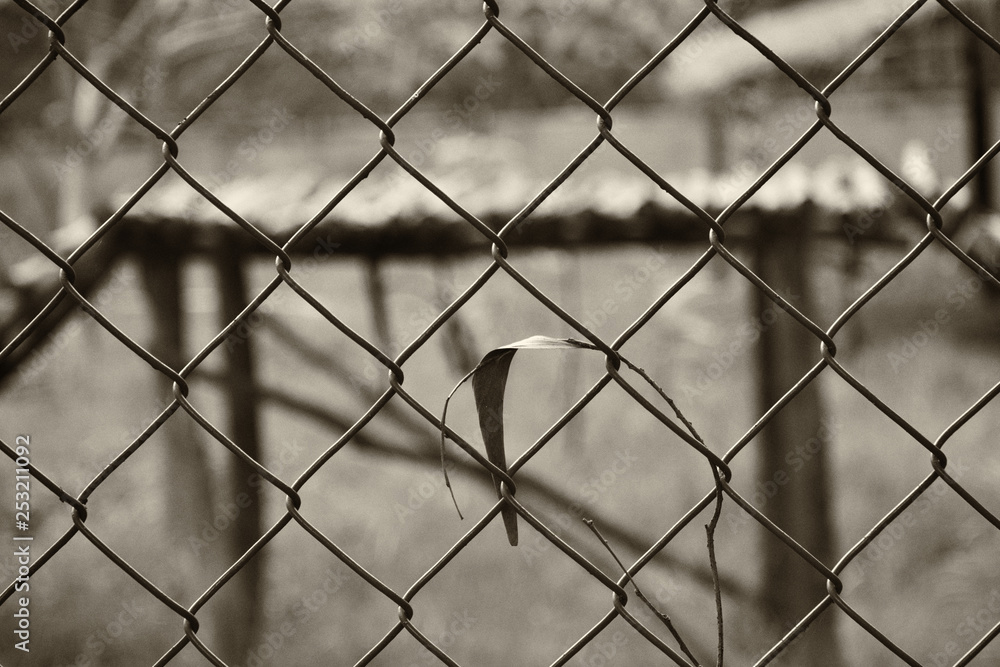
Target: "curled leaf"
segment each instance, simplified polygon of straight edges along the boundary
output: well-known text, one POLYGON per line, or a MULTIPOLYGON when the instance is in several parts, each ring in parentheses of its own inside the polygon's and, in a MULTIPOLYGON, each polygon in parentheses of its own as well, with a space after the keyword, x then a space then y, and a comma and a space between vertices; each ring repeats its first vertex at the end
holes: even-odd
MULTIPOLYGON (((472 381, 480 428, 484 442, 488 459, 502 471, 507 472, 503 427, 503 408, 505 388, 510 365, 516 350, 500 348, 486 355, 473 375, 472 381)), ((509 543, 515 547, 518 541, 516 512, 511 507, 505 507, 501 512, 509 543)), ((502 498, 500 479, 493 475, 493 482, 498 498, 502 498)))
MULTIPOLYGON (((509 370, 515 353, 521 349, 558 349, 562 348, 597 349, 593 344, 573 339, 560 339, 543 336, 535 336, 496 348, 485 355, 477 366, 454 387, 446 399, 441 422, 444 427, 448 403, 458 388, 471 378, 481 432, 489 461, 503 471, 507 471, 503 429, 503 405, 509 370)), ((508 506, 501 511, 509 543, 514 547, 518 542, 516 510, 508 506)), ((441 446, 442 468, 447 486, 458 510, 458 506, 445 467, 445 431, 442 427, 441 446)), ((498 498, 502 498, 500 479, 494 476, 493 482, 498 498)))

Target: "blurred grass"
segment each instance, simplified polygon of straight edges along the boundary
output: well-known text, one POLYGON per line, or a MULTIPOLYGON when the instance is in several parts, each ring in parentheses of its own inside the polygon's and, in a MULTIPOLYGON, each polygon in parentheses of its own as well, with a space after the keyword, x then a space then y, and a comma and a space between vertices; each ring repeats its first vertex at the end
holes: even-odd
MULTIPOLYGON (((610 574, 617 568, 578 518, 598 514, 650 545, 712 486, 709 471, 702 461, 612 384, 524 468, 581 507, 549 502, 525 489, 518 498, 610 574)), ((522 545, 507 548, 500 525, 491 525, 415 598, 415 624, 436 641, 446 636, 457 614, 469 627, 449 642, 449 653, 462 664, 548 664, 610 608, 610 594, 522 523, 522 545)), ((442 486, 430 438, 407 436, 381 417, 363 431, 430 457, 420 466, 349 444, 303 488, 303 514, 385 583, 402 593, 494 503, 486 475, 451 472, 466 521, 459 521, 442 486)), ((944 252, 930 251, 840 333, 838 359, 931 440, 998 379, 995 303, 972 300, 910 361, 893 369, 890 356, 929 314, 948 305, 949 289, 970 275, 944 252)), ((951 642, 968 642, 959 624, 1000 585, 993 565, 999 544, 989 525, 937 482, 906 528, 845 579, 849 602, 920 660, 951 642)), ((32 434, 34 462, 74 494, 155 415, 154 374, 94 323, 85 322, 30 383, 9 385, 0 404, 0 418, 11 432, 32 434)), ((687 391, 746 323, 754 321, 746 282, 726 265, 713 262, 623 349, 674 397, 714 450, 722 453, 756 420, 753 344, 699 394, 687 391)), ((77 535, 31 582, 38 651, 27 664, 71 664, 78 654, 106 665, 150 664, 182 635, 181 622, 77 535), (138 621, 110 637, 126 602, 141 610, 138 621)), ((282 647, 266 664, 353 663, 396 622, 395 606, 351 573, 293 522, 265 549, 268 573, 264 631, 282 647)), ((843 552, 931 470, 929 454, 827 369, 820 379, 835 435, 829 444, 839 550, 843 552)), ((172 555, 190 547, 159 532, 170 509, 159 504, 166 443, 155 436, 92 496, 88 526, 168 592, 191 580, 204 589, 222 570, 186 571, 172 555)), ((625 246, 603 250, 527 252, 513 260, 540 288, 584 320, 611 298, 618 307, 595 331, 612 339, 696 257, 696 249, 670 249, 649 279, 625 292, 614 287, 649 263, 649 248, 625 246)), ((506 407, 509 457, 520 455, 604 370, 599 355, 579 351, 525 352, 513 363, 506 407)), ((638 579, 702 656, 713 653, 714 621, 710 591, 691 572, 705 569, 704 516, 694 521, 638 579)), ((532 334, 566 336, 574 333, 501 275, 460 311, 477 354, 532 334)), ((314 400, 356 420, 365 408, 356 391, 316 362, 307 362, 266 326, 254 333, 263 385, 314 400)), ((338 430, 270 405, 264 412, 265 463, 289 482, 341 434, 338 430)), ((406 261, 385 265, 394 354, 422 330, 428 309, 440 309, 426 262, 406 261)), ((968 470, 960 481, 994 508, 997 409, 990 405, 961 431, 945 451, 968 470)), ((308 282, 317 297, 366 336, 374 336, 359 263, 335 258, 322 264, 308 282)), ((859 275, 845 276, 832 248, 813 273, 820 304, 816 320, 825 325, 902 252, 899 248, 867 251, 859 275)), ((383 372, 367 376, 364 354, 289 295, 272 316, 377 388, 388 386, 383 372)), ((404 365, 406 389, 435 413, 460 375, 439 333, 404 365)), ((728 502, 717 540, 721 573, 751 592, 757 583, 753 557, 762 529, 730 518, 728 502)), ((750 599, 727 597, 728 653, 741 665, 777 641, 750 599)), ((67 509, 35 485, 33 515, 37 553, 71 525, 67 509)), ((131 288, 106 309, 110 319, 143 342, 151 336, 141 293, 131 288)), ((647 644, 618 621, 595 643, 612 643, 621 665, 656 660, 647 644)), ((887 653, 844 622, 852 664, 887 664, 887 653)), ((470 391, 458 394, 448 421, 471 442, 480 443, 470 391)), ((400 637, 373 665, 423 664, 416 642, 400 637)), ((192 301, 188 313, 193 344, 203 345, 214 326, 204 300, 192 301)), ((191 401, 218 423, 222 411, 213 384, 194 381, 191 401)), ((753 495, 754 458, 749 450, 734 461, 738 491, 753 495)), ((469 258, 449 266, 451 284, 463 288, 486 262, 469 258)), ((203 434, 216 480, 232 456, 203 434)), ((283 513, 283 499, 268 491, 264 496, 268 525, 283 513)), ((188 647, 174 663, 199 666, 204 660, 188 647)), ((200 268, 191 267, 195 291, 211 287, 200 268)), ((625 562, 641 555, 628 545, 615 545, 625 562)), ((0 663, 21 665, 5 644, 0 663)), ((253 272, 261 278, 273 270, 264 262, 253 272)), ((211 563, 213 543, 200 557, 211 563)), ((449 459, 464 456, 450 446, 449 459)))

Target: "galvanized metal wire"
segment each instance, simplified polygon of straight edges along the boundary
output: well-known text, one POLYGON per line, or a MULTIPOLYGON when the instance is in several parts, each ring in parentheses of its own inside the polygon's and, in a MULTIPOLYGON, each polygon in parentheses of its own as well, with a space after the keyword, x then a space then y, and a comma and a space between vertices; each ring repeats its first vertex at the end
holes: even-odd
MULTIPOLYGON (((606 615, 566 649, 553 665, 567 664, 617 618, 622 617, 671 662, 690 666, 690 659, 661 639, 638 618, 625 586, 715 500, 718 491, 791 549, 827 582, 827 595, 757 662, 762 666, 777 658, 811 625, 831 613, 845 615, 906 664, 921 664, 862 614, 845 594, 841 574, 939 478, 991 525, 1000 529, 1000 519, 950 473, 944 445, 1000 393, 998 382, 936 438, 920 432, 838 360, 837 333, 932 245, 945 249, 982 279, 1000 287, 994 275, 955 244, 945 231, 942 210, 1000 151, 996 143, 938 198, 931 202, 835 122, 836 91, 929 1, 916 0, 825 86, 808 80, 713 0, 693 15, 686 26, 602 104, 586 91, 586 83, 571 80, 503 20, 503 0, 485 0, 481 25, 394 113, 383 119, 283 34, 282 11, 291 3, 250 0, 263 22, 260 42, 245 59, 172 129, 163 129, 87 68, 66 44, 74 15, 87 1, 77 0, 58 16, 51 16, 27 0, 14 0, 49 36, 48 52, 17 87, 0 100, 1 115, 60 59, 162 144, 162 164, 77 248, 65 258, 12 217, 0 213, 0 222, 34 247, 59 275, 60 287, 33 320, 0 352, 0 361, 9 358, 63 301, 73 301, 127 349, 173 385, 173 400, 80 494, 70 494, 32 464, 31 476, 67 506, 73 525, 30 567, 33 576, 73 539, 86 539, 176 616, 177 640, 155 665, 166 665, 190 643, 214 665, 226 664, 199 636, 199 612, 272 540, 294 522, 398 609, 398 619, 386 619, 387 631, 356 664, 371 664, 401 633, 408 633, 445 665, 459 664, 420 628, 416 595, 449 565, 508 506, 612 594, 606 615), (641 83, 678 52, 699 26, 716 21, 751 45, 784 77, 813 99, 816 119, 750 186, 716 215, 697 205, 614 134, 614 110, 641 83), (911 250, 824 329, 773 286, 765 282, 727 247, 726 222, 825 128, 924 213, 927 232, 911 250), (814 336, 818 361, 721 456, 713 455, 670 416, 651 403, 619 372, 622 348, 717 256, 814 336), (504 472, 437 417, 437 406, 424 406, 411 392, 404 373, 407 362, 500 271, 507 274, 531 297, 606 355, 606 373, 557 421, 504 472), (131 211, 168 172, 174 172, 274 260, 274 275, 247 307, 181 368, 171 368, 118 327, 77 289, 75 266, 124 221, 131 211), (562 170, 497 231, 476 214, 473 202, 458 202, 397 150, 394 127, 492 33, 503 37, 595 117, 595 136, 562 170), (730 465, 773 418, 823 372, 834 372, 931 455, 926 478, 835 563, 823 563, 733 488, 730 465), (390 386, 349 429, 295 479, 287 482, 246 453, 200 411, 189 395, 188 377, 271 297, 284 284, 386 372, 390 386), (184 167, 178 139, 269 51, 282 53, 289 68, 302 68, 367 122, 379 149, 345 186, 282 244, 228 206, 184 167), (292 250, 386 159, 393 161, 481 236, 479 254, 487 263, 481 274, 394 357, 339 318, 298 280, 292 250), (517 252, 507 243, 602 144, 607 144, 689 212, 705 237, 704 253, 615 339, 607 339, 589 328, 518 269, 517 252), (579 412, 612 383, 621 386, 637 403, 701 454, 716 474, 717 484, 619 577, 610 576, 566 541, 517 495, 517 475, 579 412), (382 581, 351 555, 351 545, 336 543, 303 514, 302 488, 396 397, 434 428, 443 430, 475 463, 502 481, 503 497, 406 590, 398 590, 382 581), (186 412, 217 444, 227 449, 286 497, 286 513, 191 604, 186 607, 166 594, 161 585, 128 562, 88 525, 87 500, 178 411, 186 412)), ((936 2, 992 51, 1000 54, 1000 43, 951 1, 936 2)), ((1000 632, 1000 624, 991 627, 955 664, 968 665, 1000 632)), ((11 444, 0 441, 0 450, 12 460, 18 458, 11 444)), ((0 605, 15 593, 13 581, 0 593, 0 605)))

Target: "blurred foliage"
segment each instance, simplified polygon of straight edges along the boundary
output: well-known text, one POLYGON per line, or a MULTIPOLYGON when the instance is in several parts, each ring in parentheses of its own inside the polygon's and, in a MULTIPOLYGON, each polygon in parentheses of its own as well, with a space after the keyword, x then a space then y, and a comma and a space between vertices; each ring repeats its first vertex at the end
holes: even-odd
MULTIPOLYGON (((90 69, 142 109, 154 106, 172 120, 180 118, 213 90, 268 34, 260 11, 245 1, 142 0, 133 4, 116 0, 91 0, 66 21, 67 47, 90 69), (159 93, 154 99, 136 99, 135 92, 149 92, 151 76, 159 93)), ((282 34, 353 94, 380 113, 392 113, 485 22, 481 4, 455 0, 295 0, 282 11, 282 34)), ((644 0, 613 0, 609 2, 514 0, 501 3, 501 18, 538 51, 602 102, 675 35, 702 5, 695 0, 667 4, 644 0)), ((484 76, 498 73, 517 86, 517 95, 503 95, 503 105, 530 108, 561 104, 569 95, 508 41, 493 31, 435 91, 434 102, 447 106, 470 96, 484 76)), ((273 46, 250 72, 251 85, 237 84, 226 96, 250 104, 264 94, 289 106, 295 115, 349 113, 318 81, 308 79, 278 46, 273 46)), ((0 4, 0 34, 5 35, 0 82, 5 95, 43 58, 49 46, 46 32, 17 5, 0 4)), ((50 125, 84 112, 71 89, 81 80, 61 61, 35 84, 62 86, 61 104, 49 102, 52 96, 28 91, 2 118, 0 134, 16 120, 37 119, 50 125)), ((70 5, 66 0, 42 0, 38 6, 53 15, 70 5)), ((650 101, 662 94, 651 84, 638 88, 633 99, 650 101)))

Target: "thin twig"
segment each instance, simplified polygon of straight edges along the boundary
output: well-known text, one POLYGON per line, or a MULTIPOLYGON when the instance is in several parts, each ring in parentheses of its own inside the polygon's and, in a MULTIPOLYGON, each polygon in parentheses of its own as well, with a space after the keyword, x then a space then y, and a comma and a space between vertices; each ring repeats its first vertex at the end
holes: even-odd
POLYGON ((701 664, 689 649, 667 615, 658 610, 641 591, 631 575, 617 555, 591 519, 584 518, 583 521, 598 538, 616 562, 626 576, 638 598, 660 619, 677 642, 681 650, 697 667, 701 667, 701 664))
MULTIPOLYGON (((712 520, 705 526, 707 537, 707 545, 717 613, 718 640, 717 667, 723 667, 724 649, 724 625, 720 578, 716 558, 714 536, 721 514, 724 493, 718 471, 713 464, 712 471, 716 488, 716 505, 712 520)), ((681 649, 696 665, 701 665, 687 647, 667 616, 656 609, 639 589, 631 575, 614 552, 610 545, 590 519, 583 519, 598 537, 626 575, 637 595, 665 625, 678 643, 681 649)), ((672 409, 677 417, 700 444, 706 444, 694 426, 684 415, 676 404, 654 380, 640 367, 620 356, 621 360, 650 384, 672 409)), ((451 486, 447 474, 445 463, 445 425, 448 403, 459 387, 483 365, 481 363, 462 379, 452 390, 446 398, 441 420, 441 462, 446 484, 451 492, 451 486)), ((592 344, 575 341, 581 348, 596 349, 592 344)), ((452 490, 452 498, 458 511, 458 505, 452 490)))
MULTIPOLYGON (((724 493, 718 471, 713 464, 712 471, 716 487, 716 504, 713 516, 709 523, 705 526, 707 538, 707 546, 715 598, 717 617, 718 640, 717 667, 723 667, 724 655, 724 623, 721 588, 716 556, 714 539, 721 513, 724 493)), ((675 403, 643 369, 635 365, 623 357, 620 357, 627 366, 642 377, 654 388, 673 410, 678 419, 683 423, 694 438, 704 446, 704 441, 693 425, 683 414, 675 403)))
POLYGON ((717 615, 718 641, 717 667, 723 667, 724 651, 724 629, 722 599, 718 568, 716 558, 714 539, 721 513, 723 496, 718 470, 713 465, 712 470, 716 485, 716 504, 714 513, 710 522, 706 525, 707 543, 710 567, 712 574, 717 615))
POLYGON ((704 441, 693 425, 683 414, 675 403, 663 390, 642 368, 635 365, 624 357, 618 357, 632 370, 642 377, 656 390, 672 409, 677 417, 685 426, 696 440, 704 446, 704 441))

